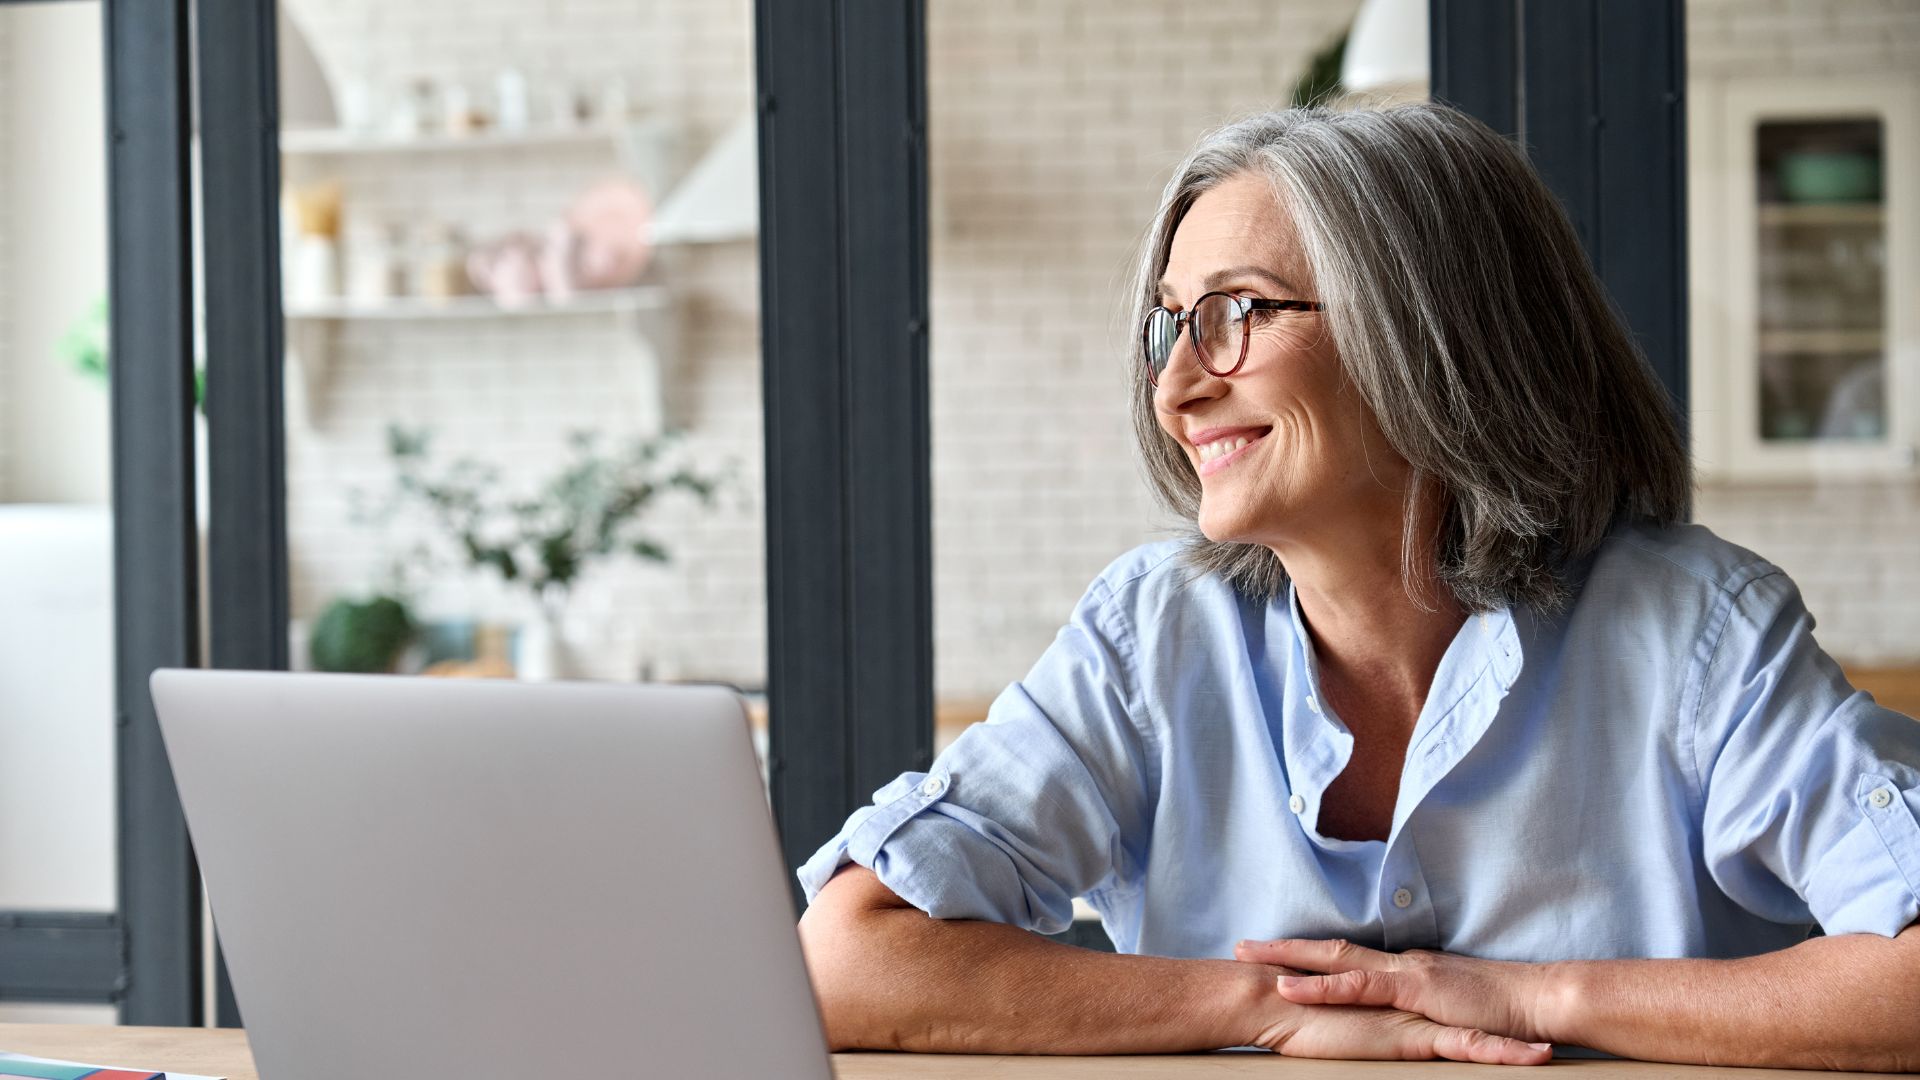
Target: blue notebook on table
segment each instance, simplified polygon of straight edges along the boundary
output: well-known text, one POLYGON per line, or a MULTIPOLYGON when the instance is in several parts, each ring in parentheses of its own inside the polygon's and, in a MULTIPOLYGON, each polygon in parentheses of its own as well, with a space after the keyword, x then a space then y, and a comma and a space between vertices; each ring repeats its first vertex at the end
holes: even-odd
POLYGON ((0 1052, 0 1080, 224 1080, 219 1078, 145 1070, 100 1066, 0 1052))

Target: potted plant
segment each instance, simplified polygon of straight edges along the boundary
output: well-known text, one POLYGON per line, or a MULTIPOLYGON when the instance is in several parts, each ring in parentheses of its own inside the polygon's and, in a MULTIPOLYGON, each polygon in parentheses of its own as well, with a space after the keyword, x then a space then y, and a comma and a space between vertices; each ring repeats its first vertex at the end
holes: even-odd
POLYGON ((332 672, 371 673, 391 673, 396 670, 401 654, 416 636, 417 626, 405 603, 393 596, 376 595, 366 600, 335 599, 314 623, 309 643, 309 656, 314 670, 332 672))
MULTIPOLYGON (((423 512, 465 567, 492 573, 527 592, 539 617, 521 630, 513 659, 522 678, 555 678, 578 674, 562 631, 563 616, 576 584, 592 566, 624 556, 665 564, 672 558, 665 544, 644 527, 643 520, 659 498, 678 492, 710 505, 726 479, 698 471, 671 453, 681 438, 675 433, 633 440, 606 450, 598 433, 580 431, 569 436, 570 459, 528 497, 500 495, 500 468, 465 456, 443 466, 433 457, 430 432, 393 425, 388 428, 388 453, 395 470, 395 486, 385 505, 362 517, 382 521, 404 506, 423 512)), ((408 558, 417 564, 434 559, 428 548, 416 547, 408 558)))

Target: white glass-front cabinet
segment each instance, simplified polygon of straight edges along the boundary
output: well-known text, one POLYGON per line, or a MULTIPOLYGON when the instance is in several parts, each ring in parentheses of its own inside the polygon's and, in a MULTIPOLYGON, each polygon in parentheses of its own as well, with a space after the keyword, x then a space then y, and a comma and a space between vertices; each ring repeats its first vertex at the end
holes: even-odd
POLYGON ((1920 80, 1909 78, 1859 80, 1778 78, 1697 86, 1690 119, 1692 255, 1691 409, 1697 462, 1708 479, 1776 479, 1920 475, 1920 178, 1920 80))

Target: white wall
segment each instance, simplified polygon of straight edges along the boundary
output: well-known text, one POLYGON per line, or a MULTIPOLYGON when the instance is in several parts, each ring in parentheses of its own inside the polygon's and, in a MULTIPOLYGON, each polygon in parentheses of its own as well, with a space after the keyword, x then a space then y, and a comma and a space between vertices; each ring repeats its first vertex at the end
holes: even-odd
POLYGON ((7 115, 0 169, 7 173, 5 197, 0 203, 5 289, 0 291, 7 356, 0 440, 6 443, 6 498, 18 502, 99 503, 109 499, 107 396, 103 387, 72 372, 57 355, 59 341, 73 321, 87 311, 106 286, 106 221, 103 56, 99 6, 93 2, 10 6, 4 13, 9 26, 3 52, 9 85, 0 106, 7 115))
POLYGON ((1128 547, 1164 535, 1133 452, 1126 400, 1133 331, 1122 324, 1127 280, 1137 245, 1173 167, 1203 130, 1238 113, 1286 104, 1308 58, 1342 32, 1357 1, 1169 4, 1155 2, 937 3, 928 4, 934 509, 936 684, 941 695, 988 696, 1027 672, 1098 571, 1128 547))
POLYGON ((10 473, 11 439, 8 434, 12 423, 10 356, 12 351, 11 330, 11 303, 4 298, 10 296, 11 264, 11 160, 13 144, 11 140, 12 89, 11 41, 14 11, 0 12, 0 57, 8 61, 0 64, 0 503, 10 498, 10 473))
POLYGON ((0 908, 111 910, 115 905, 110 521, 108 515, 106 392, 63 366, 54 349, 70 322, 90 307, 106 280, 102 44, 96 3, 0 6, 0 463, 0 641, 0 908), (3 505, 33 502, 70 504, 59 506, 3 505))

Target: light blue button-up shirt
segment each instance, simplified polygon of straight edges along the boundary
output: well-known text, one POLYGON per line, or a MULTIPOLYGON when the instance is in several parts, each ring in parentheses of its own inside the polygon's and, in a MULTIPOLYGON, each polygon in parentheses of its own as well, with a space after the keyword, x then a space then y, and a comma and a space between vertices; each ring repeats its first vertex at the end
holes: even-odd
POLYGON ((1349 761, 1354 739, 1320 696, 1314 654, 1293 598, 1261 604, 1183 566, 1174 542, 1141 546, 1101 574, 1035 667, 931 765, 887 784, 798 873, 810 901, 840 864, 858 861, 905 900, 935 917, 993 920, 1052 934, 1069 925, 1073 897, 1085 896, 1120 952, 1227 959, 1240 938, 1341 937, 1381 949, 1431 948, 1500 959, 1744 956, 1790 946, 1814 929, 1894 935, 1920 915, 1920 725, 1854 690, 1817 643, 1797 589, 1778 568, 1696 526, 1662 529, 1623 524, 1574 572, 1575 600, 1557 617, 1522 608, 1469 617, 1443 657, 1409 743, 1390 834, 1384 842, 1323 837, 1315 828, 1327 788, 1349 761))

